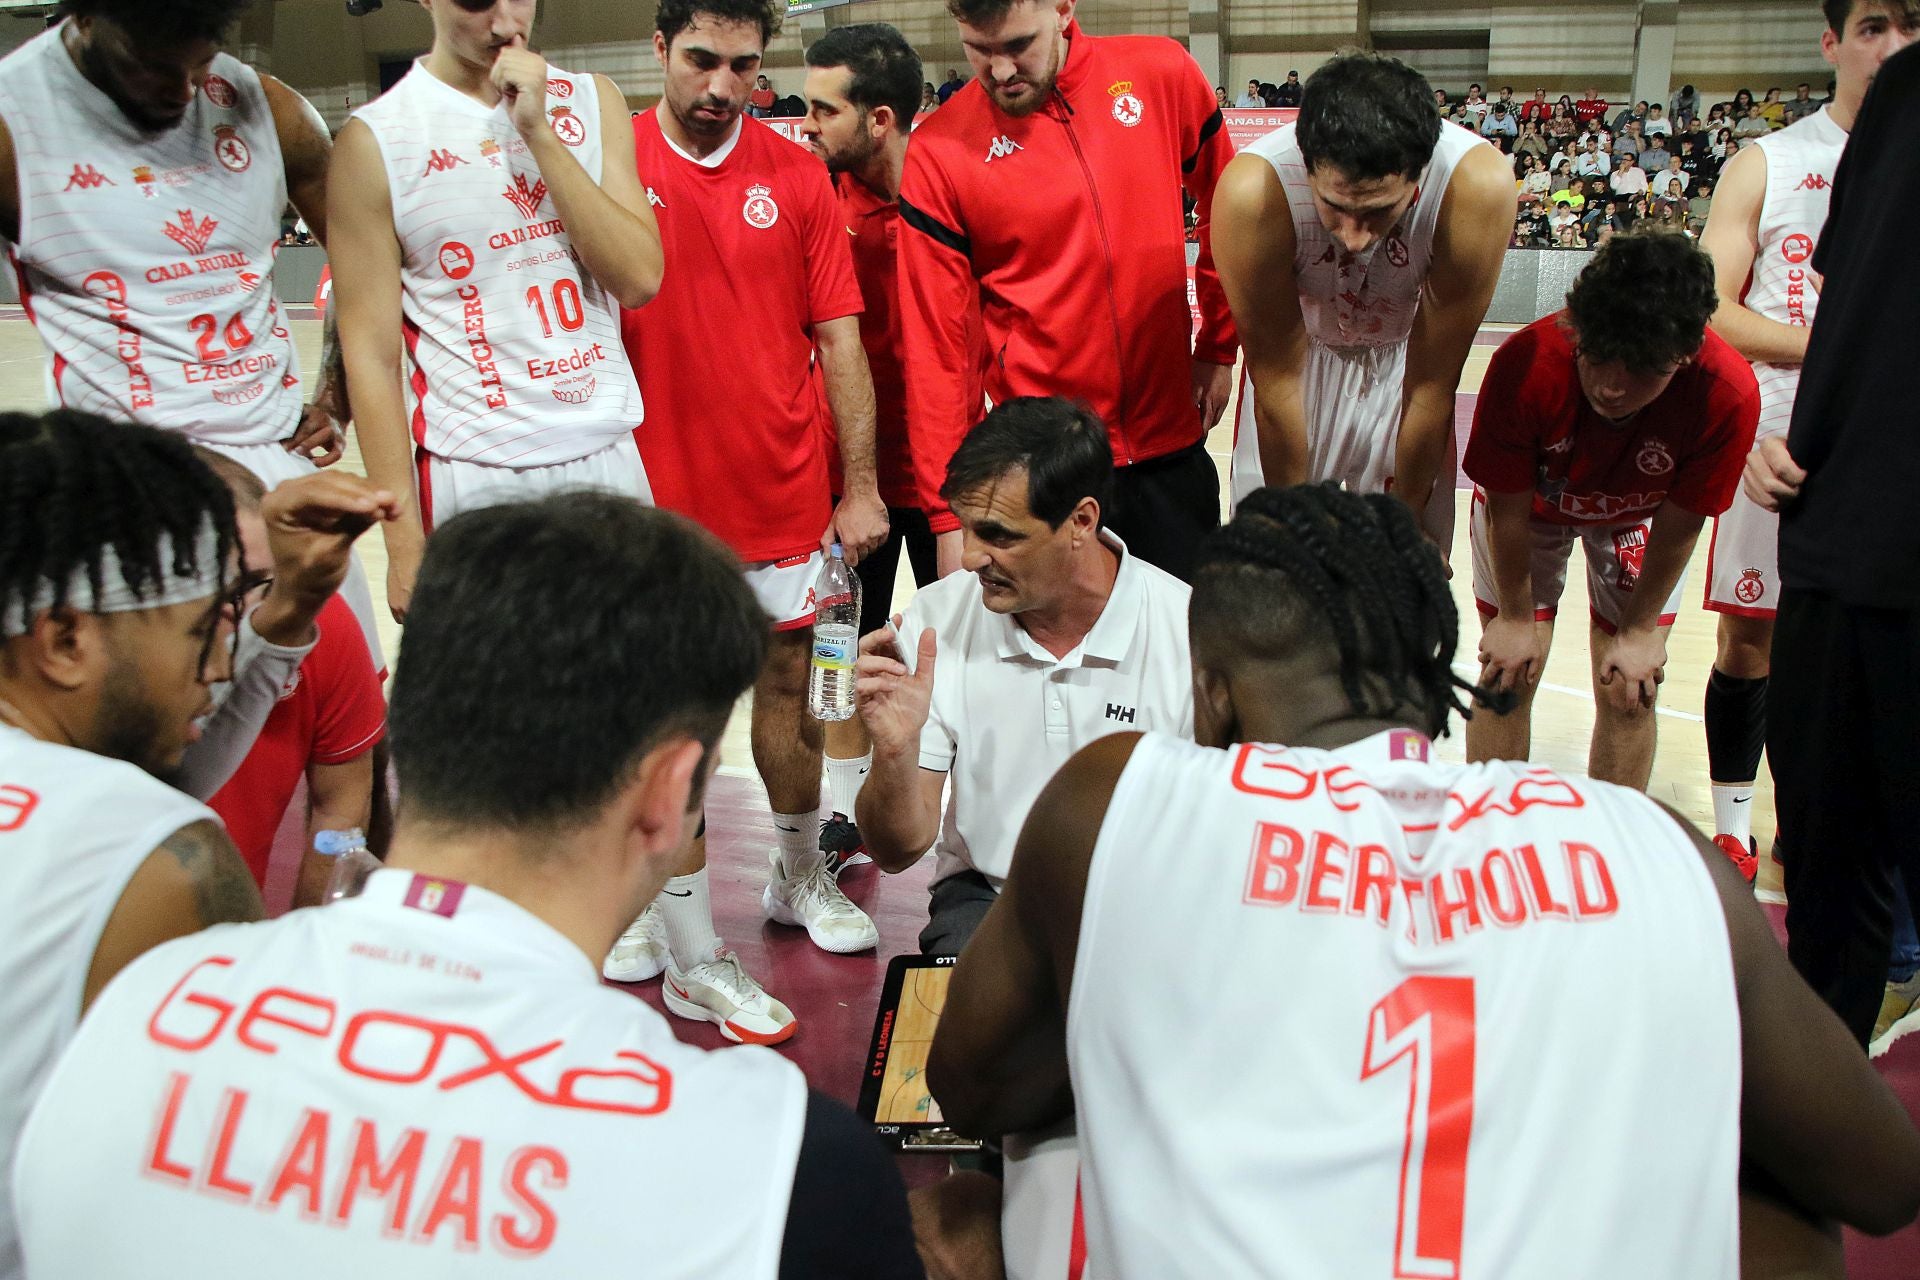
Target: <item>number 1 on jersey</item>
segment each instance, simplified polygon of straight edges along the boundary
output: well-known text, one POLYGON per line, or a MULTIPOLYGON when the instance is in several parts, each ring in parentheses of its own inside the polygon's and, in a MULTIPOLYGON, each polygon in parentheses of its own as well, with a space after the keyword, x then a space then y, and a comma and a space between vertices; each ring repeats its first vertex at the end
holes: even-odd
POLYGON ((1402 1158, 1393 1273, 1395 1280, 1462 1280, 1461 1266, 1468 1150, 1473 1116, 1475 1060, 1475 995, 1473 978, 1424 976, 1408 978, 1374 1006, 1370 1013, 1361 1074, 1364 1082, 1406 1057, 1410 1071, 1406 1140, 1402 1158))

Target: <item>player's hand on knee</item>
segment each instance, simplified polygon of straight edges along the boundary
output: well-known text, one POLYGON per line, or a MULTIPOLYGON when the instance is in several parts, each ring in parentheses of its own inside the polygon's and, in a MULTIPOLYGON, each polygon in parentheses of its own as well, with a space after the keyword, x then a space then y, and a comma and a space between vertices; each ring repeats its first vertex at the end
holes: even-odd
POLYGON ((344 427, 329 411, 317 404, 306 404, 303 408, 295 433, 283 444, 286 450, 313 463, 316 467, 325 468, 339 461, 343 454, 346 435, 344 427))
POLYGON ((929 716, 937 651, 937 635, 931 628, 923 632, 918 640, 915 668, 909 672, 899 646, 898 627, 901 619, 897 614, 892 623, 860 638, 855 681, 856 708, 878 753, 889 754, 909 750, 916 744, 929 716))
POLYGON ((1481 637, 1479 656, 1482 666, 1480 683, 1489 690, 1521 692, 1539 680, 1545 667, 1546 651, 1537 626, 1532 619, 1510 619, 1497 616, 1489 621, 1481 637))
POLYGON ((1757 505, 1768 511, 1776 512, 1797 495, 1808 474, 1792 458, 1783 435, 1770 435, 1758 441, 1748 456, 1742 478, 1744 493, 1757 505))
POLYGON ((1638 710, 1651 710, 1655 705, 1659 685, 1663 682, 1666 657, 1664 638, 1656 631, 1649 633, 1635 633, 1621 630, 1600 660, 1599 682, 1610 705, 1622 714, 1631 714, 1638 710))

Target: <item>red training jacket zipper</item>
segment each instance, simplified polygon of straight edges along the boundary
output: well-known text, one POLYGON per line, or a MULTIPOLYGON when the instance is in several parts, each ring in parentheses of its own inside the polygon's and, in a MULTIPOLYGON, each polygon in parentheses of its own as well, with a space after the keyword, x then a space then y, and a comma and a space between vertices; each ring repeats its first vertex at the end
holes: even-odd
POLYGON ((1116 465, 1128 465, 1136 460, 1126 424, 1128 407, 1127 372, 1117 298, 1114 291, 1114 260, 1099 191, 1072 126, 1075 113, 1069 101, 1056 85, 1054 92, 1065 112, 1064 116, 1056 117, 1062 125, 1080 168, 1093 204, 1106 270, 1105 283, 1119 384, 1115 415, 1116 421, 1107 425, 1119 438, 1123 457, 1115 458, 1116 465))

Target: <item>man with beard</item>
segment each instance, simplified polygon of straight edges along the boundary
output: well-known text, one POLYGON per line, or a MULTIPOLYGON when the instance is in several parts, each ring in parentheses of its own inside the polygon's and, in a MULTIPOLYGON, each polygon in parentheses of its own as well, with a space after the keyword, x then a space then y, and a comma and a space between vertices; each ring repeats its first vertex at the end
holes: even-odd
POLYGON ((51 1065, 106 982, 136 957, 163 942, 221 922, 258 918, 261 900, 246 867, 210 810, 157 779, 179 769, 213 700, 210 687, 232 675, 236 643, 251 636, 272 641, 311 635, 314 616, 344 578, 354 536, 395 512, 395 498, 353 475, 331 474, 288 481, 266 497, 261 513, 274 554, 274 584, 253 612, 236 621, 235 604, 253 584, 235 580, 235 517, 227 488, 175 433, 59 410, 42 417, 0 414, 0 472, 10 487, 0 510, 0 1025, 8 1029, 0 1044, 0 1277, 17 1275, 19 1262, 7 1183, 20 1126, 51 1065))
MULTIPOLYGON (((657 298, 623 318, 623 336, 651 412, 637 438, 657 503, 690 517, 723 539, 739 558, 775 633, 752 700, 752 752, 770 801, 776 846, 762 908, 777 922, 804 927, 815 944, 834 954, 867 950, 878 941, 872 921, 842 895, 820 846, 821 725, 805 709, 815 588, 824 549, 837 540, 853 565, 883 542, 889 532, 874 467, 874 393, 859 327, 862 300, 842 219, 823 166, 767 127, 741 118, 777 19, 767 0, 666 0, 658 9, 653 49, 665 72, 662 102, 633 120, 638 165, 670 265, 657 298), (832 505, 811 380, 816 352, 838 438, 846 494, 832 505), (738 318, 762 318, 752 336, 737 341, 738 318)), ((632 982, 666 970, 666 1006, 678 1016, 714 1022, 731 1039, 773 1044, 793 1034, 794 1020, 725 950, 713 926, 703 837, 697 840, 655 907, 635 921, 608 960, 608 974, 632 982)))

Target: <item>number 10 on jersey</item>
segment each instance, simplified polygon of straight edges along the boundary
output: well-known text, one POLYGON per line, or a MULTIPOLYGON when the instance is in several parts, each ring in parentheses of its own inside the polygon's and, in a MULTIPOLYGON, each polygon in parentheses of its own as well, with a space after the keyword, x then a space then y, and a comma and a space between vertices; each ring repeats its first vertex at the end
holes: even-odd
POLYGON ((1468 1154, 1473 1117, 1475 1066, 1475 994, 1473 978, 1421 976, 1407 979, 1371 1008, 1360 1078, 1365 1082, 1405 1059, 1409 1070, 1406 1136, 1401 1162, 1393 1273, 1394 1280, 1464 1280, 1461 1269, 1468 1154))

